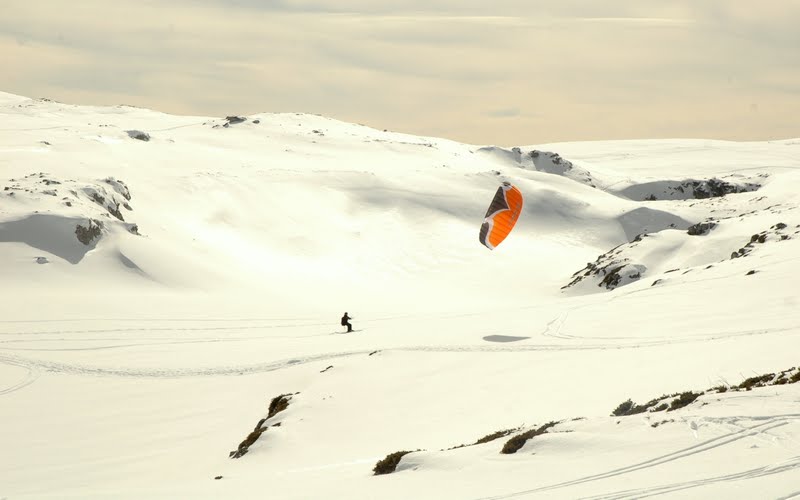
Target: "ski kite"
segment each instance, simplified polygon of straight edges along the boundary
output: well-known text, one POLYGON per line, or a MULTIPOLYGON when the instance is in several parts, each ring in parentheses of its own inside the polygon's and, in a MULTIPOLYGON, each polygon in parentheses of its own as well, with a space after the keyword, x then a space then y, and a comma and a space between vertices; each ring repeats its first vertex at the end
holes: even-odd
POLYGON ((480 230, 479 239, 481 243, 492 250, 503 241, 513 228, 517 221, 523 206, 523 198, 519 189, 504 181, 497 191, 488 209, 480 230))

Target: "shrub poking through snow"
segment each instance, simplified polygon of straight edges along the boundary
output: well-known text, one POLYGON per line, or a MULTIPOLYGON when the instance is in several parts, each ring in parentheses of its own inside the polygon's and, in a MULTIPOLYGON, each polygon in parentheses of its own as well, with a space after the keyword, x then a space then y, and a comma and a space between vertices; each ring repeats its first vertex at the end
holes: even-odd
POLYGON ((513 429, 507 429, 498 431, 487 435, 479 439, 475 442, 471 444, 463 444, 447 449, 451 450, 463 448, 469 446, 474 446, 484 444, 495 440, 509 435, 520 430, 518 427, 513 429))
POLYGON ((249 447, 256 442, 259 438, 268 428, 268 427, 259 428, 251 432, 238 446, 236 451, 230 452, 230 458, 239 458, 244 455, 249 451, 249 447))
POLYGON ((645 404, 641 405, 636 404, 630 399, 622 403, 612 412, 612 416, 625 416, 643 413, 647 411, 653 412, 666 410, 668 408, 668 404, 663 401, 676 396, 679 394, 674 394, 672 395, 663 395, 659 398, 653 399, 645 404))
MULTIPOLYGON (((257 441, 260 437, 270 426, 263 426, 265 422, 280 412, 286 409, 292 396, 291 394, 283 394, 273 398, 270 403, 267 416, 259 420, 254 429, 238 446, 237 449, 229 453, 229 458, 239 458, 243 456, 249 451, 249 447, 257 441)), ((277 423, 272 426, 277 428, 281 423, 277 423)))
POLYGON ((268 412, 267 419, 271 418, 278 413, 286 409, 287 408, 292 395, 290 394, 282 394, 272 399, 270 403, 268 412))
POLYGON ((501 451, 502 454, 511 454, 515 453, 524 446, 526 442, 536 436, 546 433, 548 429, 556 425, 559 422, 552 421, 538 428, 529 430, 510 439, 505 443, 501 451))
POLYGON ((618 405, 616 409, 612 411, 612 416, 622 416, 630 414, 630 410, 634 407, 634 403, 630 398, 618 405))
POLYGON ((374 475, 390 474, 394 472, 401 461, 402 457, 413 452, 409 451, 398 451, 388 455, 383 459, 377 462, 373 469, 374 475))
POLYGON ((505 429, 507 430, 502 430, 485 436, 477 440, 474 445, 484 444, 506 436, 513 433, 519 429, 505 429))
POLYGON ((673 400, 668 411, 675 410, 687 406, 696 400, 702 393, 695 393, 691 391, 687 391, 680 394, 677 399, 673 400))
POLYGON ((775 373, 770 373, 759 376, 753 377, 748 378, 740 384, 738 386, 739 389, 751 390, 754 387, 761 387, 766 385, 775 377, 775 373))
POLYGON ((666 395, 651 401, 644 405, 637 405, 630 399, 622 403, 612 412, 612 416, 625 416, 640 413, 645 411, 656 412, 667 410, 672 411, 689 405, 706 392, 711 393, 725 393, 731 391, 749 391, 755 388, 769 386, 791 384, 800 382, 800 367, 794 367, 777 373, 770 373, 748 378, 738 385, 731 386, 719 385, 711 388, 704 392, 696 393, 689 391, 678 394, 666 395))

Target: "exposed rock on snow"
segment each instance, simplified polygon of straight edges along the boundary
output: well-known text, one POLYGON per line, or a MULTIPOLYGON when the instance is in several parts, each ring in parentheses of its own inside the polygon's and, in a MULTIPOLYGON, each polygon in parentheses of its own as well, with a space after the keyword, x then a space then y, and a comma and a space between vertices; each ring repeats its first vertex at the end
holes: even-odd
POLYGON ((576 285, 590 278, 598 282, 596 286, 611 290, 623 286, 641 279, 648 269, 645 265, 632 263, 630 258, 623 255, 627 253, 640 242, 649 236, 648 234, 641 234, 631 243, 620 245, 601 255, 594 262, 590 262, 582 269, 574 273, 572 281, 561 288, 562 290, 576 285))
POLYGON ((777 242, 784 241, 791 239, 791 235, 786 232, 787 225, 783 223, 778 223, 778 224, 771 226, 769 230, 763 231, 750 237, 750 241, 738 250, 731 253, 731 258, 744 257, 748 255, 758 247, 758 245, 763 244, 769 241, 777 242))
POLYGON ((712 221, 695 224, 689 227, 687 231, 688 235, 703 235, 708 234, 711 230, 717 226, 717 223, 712 221))
POLYGON ((138 130, 125 130, 129 137, 138 140, 142 141, 147 142, 152 138, 148 133, 138 130))
POLYGON ((558 153, 536 150, 532 150, 525 155, 531 160, 529 165, 526 161, 522 166, 532 165, 533 169, 538 171, 567 177, 592 187, 596 187, 595 182, 589 171, 576 166, 571 162, 561 157, 558 153))
POLYGON ((620 266, 612 268, 612 263, 601 271, 606 273, 604 277, 598 285, 610 290, 633 282, 639 280, 647 269, 645 266, 638 264, 624 264, 620 266))
POLYGON ((109 177, 104 180, 104 182, 112 186, 114 190, 124 198, 129 201, 131 200, 131 195, 129 189, 125 184, 125 183, 112 177, 109 177))
POLYGON ((507 162, 525 169, 563 176, 595 188, 596 184, 590 172, 583 168, 577 166, 557 153, 537 150, 524 151, 518 147, 508 149, 492 146, 478 148, 477 153, 492 157, 501 162, 507 162))
POLYGON ((117 223, 128 233, 139 235, 138 224, 125 222, 120 209, 121 204, 132 210, 128 202, 131 198, 129 189, 123 181, 109 177, 101 181, 66 179, 59 179, 41 171, 18 179, 11 179, 5 187, 7 194, 16 194, 15 199, 22 211, 16 218, 0 224, 0 241, 18 241, 60 257, 74 264, 80 262, 87 251, 91 250, 107 231, 117 223), (30 214, 30 205, 40 208, 30 214))
POLYGON ((97 242, 100 235, 95 228, 99 226, 87 218, 35 213, 21 218, 0 223, 0 242, 20 242, 63 259, 73 264, 79 263, 88 251, 92 250, 97 242), (87 243, 80 242, 78 237, 86 239, 87 243))
MULTIPOLYGON (((718 178, 704 179, 668 180, 634 184, 622 190, 620 194, 632 200, 639 201, 703 199, 715 197, 720 197, 731 194, 756 191, 761 188, 761 183, 751 182, 754 178, 737 176, 731 176, 728 181, 718 178)), ((768 177, 763 173, 760 178, 768 177)))
POLYGON ((80 224, 76 225, 75 233, 79 241, 85 245, 91 244, 94 240, 99 238, 101 235, 103 227, 103 222, 91 219, 90 219, 85 226, 80 224))

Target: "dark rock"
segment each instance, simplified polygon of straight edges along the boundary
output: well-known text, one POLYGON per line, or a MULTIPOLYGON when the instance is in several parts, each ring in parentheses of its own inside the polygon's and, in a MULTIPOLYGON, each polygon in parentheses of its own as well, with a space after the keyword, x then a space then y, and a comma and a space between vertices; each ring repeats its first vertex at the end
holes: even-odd
POLYGON ((112 215, 121 221, 125 221, 120 211, 119 210, 119 204, 117 204, 113 207, 108 207, 107 209, 111 215, 112 215))
POLYGON ((710 232, 717 224, 714 222, 704 222, 698 223, 693 225, 688 228, 687 233, 690 235, 704 235, 710 232))
POLYGON ((226 120, 228 124, 236 124, 244 122, 247 120, 245 117, 237 116, 228 116, 224 119, 226 120))
POLYGON ((610 270, 603 279, 597 286, 604 286, 609 289, 616 287, 619 283, 622 277, 619 272, 624 266, 619 266, 610 270))
POLYGON ((752 275, 756 273, 756 271, 755 270, 751 270, 747 272, 746 275, 752 275))
POLYGON ((101 221, 90 219, 86 228, 79 224, 76 227, 75 233, 79 241, 85 245, 89 245, 93 240, 100 237, 103 224, 101 221))
POLYGON ((148 133, 137 130, 129 130, 125 132, 129 135, 128 136, 134 139, 142 141, 147 142, 152 138, 148 133))

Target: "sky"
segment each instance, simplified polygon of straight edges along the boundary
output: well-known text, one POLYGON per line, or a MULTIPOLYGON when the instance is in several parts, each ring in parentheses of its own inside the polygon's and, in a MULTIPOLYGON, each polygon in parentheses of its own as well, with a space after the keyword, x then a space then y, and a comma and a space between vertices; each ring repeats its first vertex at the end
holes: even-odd
POLYGON ((67 3, 60 0, 4 0, 0 26, 0 91, 79 104, 130 104, 176 114, 219 116, 265 112, 308 112, 382 129, 448 138, 467 143, 509 146, 564 141, 649 138, 699 138, 741 140, 800 138, 800 13, 800 1, 768 0, 755 4, 746 0, 499 0, 491 3, 474 0, 335 0, 160 0, 156 1, 84 0, 67 3))

